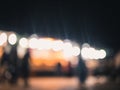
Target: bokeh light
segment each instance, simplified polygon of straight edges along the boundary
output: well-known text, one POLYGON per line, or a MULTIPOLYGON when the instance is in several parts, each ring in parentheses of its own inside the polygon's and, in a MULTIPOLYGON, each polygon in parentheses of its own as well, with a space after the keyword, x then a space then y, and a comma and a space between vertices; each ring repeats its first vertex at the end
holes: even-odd
POLYGON ((82 46, 82 48, 86 47, 90 47, 91 46, 87 43, 84 43, 82 46))
POLYGON ((10 34, 8 38, 8 42, 12 45, 16 44, 17 40, 17 38, 16 34, 12 33, 13 34, 10 34))
POLYGON ((38 50, 40 50, 47 49, 45 50, 50 49, 51 49, 52 45, 52 41, 47 39, 41 38, 38 40, 38 48, 37 46, 38 50))
POLYGON ((25 48, 20 45, 18 45, 17 48, 17 53, 19 58, 22 59, 24 56, 26 52, 26 48, 25 48))
POLYGON ((78 56, 80 53, 80 48, 76 46, 77 47, 73 47, 73 51, 71 52, 73 52, 73 56, 78 56))
POLYGON ((83 47, 81 51, 81 55, 83 59, 87 60, 88 59, 93 59, 97 60, 100 59, 104 59, 106 56, 106 51, 102 49, 100 50, 96 50, 95 48, 91 47, 83 47))
POLYGON ((29 46, 28 44, 29 48, 30 48, 34 49, 38 47, 38 39, 33 37, 34 38, 30 38, 29 41, 29 46))
POLYGON ((88 54, 89 56, 89 49, 86 47, 85 47, 81 49, 81 55, 83 59, 88 59, 89 58, 88 54))
POLYGON ((64 44, 62 40, 56 40, 58 41, 54 41, 53 44, 52 49, 55 51, 59 51, 63 49, 63 46, 64 44))
POLYGON ((106 57, 106 51, 102 49, 100 51, 100 59, 102 59, 106 57))
POLYGON ((28 39, 24 37, 19 40, 19 45, 24 48, 27 48, 28 46, 28 39))
POLYGON ((5 33, 1 33, 0 36, 0 45, 3 45, 6 41, 7 43, 7 34, 5 33))
POLYGON ((71 56, 73 55, 72 50, 73 50, 72 45, 70 42, 66 42, 65 44, 64 42, 63 53, 66 58, 72 57, 71 56))

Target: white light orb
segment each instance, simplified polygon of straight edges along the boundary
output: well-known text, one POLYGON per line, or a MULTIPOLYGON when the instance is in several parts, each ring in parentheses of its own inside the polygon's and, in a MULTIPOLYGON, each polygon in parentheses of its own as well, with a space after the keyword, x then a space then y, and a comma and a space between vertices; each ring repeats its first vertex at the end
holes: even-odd
POLYGON ((0 45, 3 45, 6 41, 7 43, 7 34, 5 33, 1 33, 0 36, 0 45))
POLYGON ((37 48, 40 50, 45 49, 46 45, 45 47, 45 40, 44 39, 40 39, 38 40, 38 44, 37 48))
POLYGON ((98 60, 100 56, 99 51, 100 50, 96 50, 94 53, 94 59, 97 60, 98 60))
POLYGON ((81 50, 81 55, 84 60, 85 58, 85 60, 89 58, 89 48, 85 47, 84 46, 81 50))
POLYGON ((28 46, 28 39, 24 37, 19 40, 19 45, 24 48, 27 48, 28 46))
POLYGON ((59 51, 63 49, 63 43, 64 45, 63 41, 59 40, 57 40, 53 42, 52 50, 53 49, 55 51, 59 51))
POLYGON ((10 34, 8 38, 8 42, 12 45, 16 44, 17 40, 17 38, 16 34, 12 33, 13 34, 10 34))
POLYGON ((24 56, 26 52, 26 48, 24 48, 19 45, 17 47, 17 53, 19 58, 22 59, 24 56))
POLYGON ((96 52, 95 48, 90 47, 88 50, 88 54, 89 52, 88 57, 90 59, 95 59, 96 57, 96 52))
POLYGON ((37 45, 38 50, 41 50, 46 49, 47 50, 52 48, 52 44, 53 42, 49 40, 45 39, 39 39, 38 42, 38 47, 37 45))
POLYGON ((101 48, 99 55, 100 53, 100 59, 102 59, 106 57, 106 51, 102 49, 101 48))
POLYGON ((38 39, 36 38, 31 38, 29 41, 29 45, 28 43, 29 48, 30 48, 34 49, 38 47, 38 39))
POLYGON ((64 44, 63 48, 66 49, 67 48, 71 48, 72 46, 73 45, 69 42, 68 42, 64 43, 64 44))
POLYGON ((82 58, 86 60, 87 59, 95 59, 96 55, 96 50, 94 48, 90 47, 83 47, 81 51, 81 54, 82 58))
POLYGON ((63 51, 63 53, 65 57, 65 58, 69 58, 72 57, 73 53, 72 54, 72 49, 67 49, 63 51))
POLYGON ((78 56, 80 53, 80 48, 76 46, 77 47, 73 47, 73 56, 78 56))
POLYGON ((86 47, 90 47, 91 46, 87 43, 84 43, 82 46, 82 48, 86 47))
POLYGON ((63 48, 63 52, 65 57, 68 58, 72 56, 73 54, 72 50, 73 50, 72 44, 70 42, 66 42, 65 44, 64 42, 63 48))

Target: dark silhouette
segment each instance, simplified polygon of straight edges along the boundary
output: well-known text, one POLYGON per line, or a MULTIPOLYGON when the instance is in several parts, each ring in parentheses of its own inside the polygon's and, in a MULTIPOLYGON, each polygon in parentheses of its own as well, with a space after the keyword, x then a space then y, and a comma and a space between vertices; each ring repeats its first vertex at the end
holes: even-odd
POLYGON ((23 76, 25 86, 28 86, 28 79, 30 71, 29 63, 30 57, 29 49, 27 49, 27 51, 23 58, 22 63, 22 69, 21 67, 22 71, 22 78, 23 76))
POLYGON ((84 83, 87 77, 88 73, 88 71, 84 61, 80 58, 77 68, 77 74, 81 83, 84 83))
POLYGON ((3 52, 2 56, 0 60, 0 82, 3 82, 7 79, 9 78, 7 77, 6 76, 5 74, 8 68, 9 56, 5 51, 3 47, 3 52))
POLYGON ((9 55, 10 55, 9 60, 8 68, 9 67, 8 69, 10 70, 8 70, 11 74, 12 76, 10 81, 12 84, 16 84, 19 76, 19 71, 18 67, 19 69, 19 63, 18 62, 19 58, 18 60, 17 50, 16 46, 12 46, 11 51, 9 55))
POLYGON ((72 62, 68 62, 68 76, 72 76, 73 74, 73 69, 71 63, 72 62))
POLYGON ((58 62, 56 66, 56 70, 57 76, 61 76, 62 74, 62 67, 60 62, 58 62))
POLYGON ((9 57, 8 53, 5 52, 5 48, 4 47, 2 48, 3 50, 2 49, 3 53, 0 61, 1 61, 0 65, 2 66, 8 64, 9 58, 9 57))

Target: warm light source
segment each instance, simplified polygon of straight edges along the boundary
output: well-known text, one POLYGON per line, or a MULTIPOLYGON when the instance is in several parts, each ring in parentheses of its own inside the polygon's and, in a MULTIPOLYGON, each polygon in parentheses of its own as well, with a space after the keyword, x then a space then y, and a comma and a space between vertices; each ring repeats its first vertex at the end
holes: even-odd
POLYGON ((38 48, 37 46, 38 50, 40 50, 47 49, 45 50, 50 49, 52 48, 52 41, 48 39, 42 38, 41 37, 38 41, 38 48))
POLYGON ((89 49, 86 47, 85 47, 81 49, 81 55, 83 59, 88 59, 89 58, 88 54, 89 56, 89 49))
POLYGON ((10 34, 8 38, 8 42, 12 45, 16 44, 17 40, 17 38, 16 34, 12 33, 13 34, 10 34))
POLYGON ((90 47, 83 47, 81 51, 81 55, 83 59, 87 60, 88 58, 88 60, 91 59, 96 59, 94 60, 102 59, 106 57, 106 51, 102 49, 100 50, 98 50, 94 48, 89 46, 90 47))
POLYGON ((0 36, 0 45, 3 45, 6 41, 7 43, 7 34, 5 33, 1 33, 0 36))
POLYGON ((67 58, 71 57, 73 53, 72 54, 73 47, 72 49, 72 44, 69 42, 65 42, 67 43, 64 43, 63 49, 63 53, 66 58, 67 58))
POLYGON ((32 37, 29 41, 29 48, 30 48, 34 49, 38 47, 38 39, 33 37, 33 39, 32 37))
POLYGON ((106 51, 102 49, 100 51, 100 59, 102 59, 106 57, 106 51))
POLYGON ((24 48, 27 48, 28 46, 28 39, 24 37, 19 40, 19 45, 24 48))
POLYGON ((73 56, 78 56, 80 53, 80 48, 76 46, 77 47, 73 47, 73 51, 71 52, 73 52, 73 56))
POLYGON ((53 42, 52 50, 53 49, 55 51, 59 51, 63 49, 63 45, 64 45, 63 41, 59 40, 57 40, 53 42))

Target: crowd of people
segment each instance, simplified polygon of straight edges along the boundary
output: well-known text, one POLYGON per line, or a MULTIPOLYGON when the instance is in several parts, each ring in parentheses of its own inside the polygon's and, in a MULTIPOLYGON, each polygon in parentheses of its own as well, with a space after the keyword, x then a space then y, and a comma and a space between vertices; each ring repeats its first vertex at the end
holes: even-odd
MULTIPOLYGON (((22 59, 22 60, 18 57, 17 50, 16 46, 12 46, 12 47, 9 53, 6 53, 3 47, 3 51, 4 51, 1 58, 0 59, 0 83, 2 83, 6 81, 7 81, 11 84, 17 84, 19 78, 22 77, 24 81, 24 85, 27 86, 28 86, 28 79, 30 71, 29 60, 30 60, 30 56, 29 49, 27 49, 25 54, 23 58, 22 59)), ((77 69, 77 75, 78 75, 81 82, 83 83, 85 80, 87 76, 87 69, 83 60, 79 60, 79 63, 77 69)), ((59 75, 60 77, 61 73, 60 64, 58 64, 56 70, 57 68, 57 75, 59 75)), ((70 71, 72 72, 72 68, 70 71)))
POLYGON ((29 71, 29 58, 30 60, 29 50, 26 51, 26 53, 22 59, 22 60, 18 57, 17 50, 16 46, 12 46, 12 47, 9 53, 6 53, 3 46, 3 53, 0 59, 0 83, 3 83, 7 81, 8 82, 11 84, 17 84, 19 77, 22 77, 24 81, 25 86, 29 85, 28 84, 27 79, 28 81, 29 71))
MULTIPOLYGON (((27 49, 25 54, 23 58, 22 59, 22 60, 18 57, 17 50, 16 46, 12 46, 12 47, 9 53, 6 53, 4 49, 5 49, 3 46, 3 51, 4 51, 0 59, 0 83, 5 83, 3 82, 7 81, 11 84, 17 84, 19 77, 22 77, 24 81, 24 85, 27 86, 28 86, 28 79, 30 71, 29 60, 30 60, 30 56, 29 49, 27 49)), ((109 60, 109 61, 105 61, 108 63, 106 65, 104 61, 104 68, 103 66, 102 68, 103 64, 100 65, 101 67, 95 69, 93 73, 93 75, 98 75, 96 74, 102 75, 106 75, 112 77, 110 78, 114 78, 119 77, 120 73, 120 65, 115 65, 119 63, 118 62, 114 64, 115 63, 113 63, 114 61, 113 60, 109 60), (112 61, 113 61, 111 64, 110 61, 112 61), (115 66, 118 66, 116 69, 115 66), (106 66, 109 65, 109 67, 106 66)), ((84 83, 89 73, 88 68, 86 66, 85 61, 80 58, 77 68, 76 67, 77 74, 81 83, 84 83)), ((56 68, 57 70, 57 75, 61 75, 61 66, 59 62, 56 68)), ((115 61, 120 61, 119 60, 120 58, 120 54, 119 54, 116 59, 115 61)), ((73 72, 72 69, 73 68, 69 68, 71 72, 73 72)))

